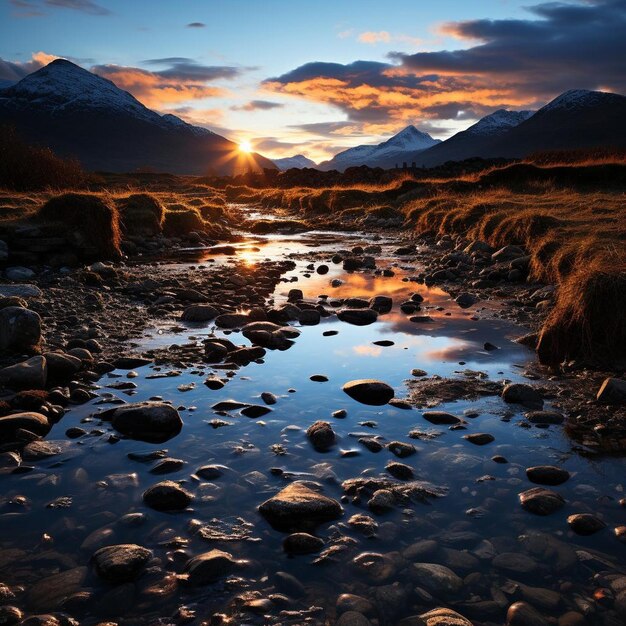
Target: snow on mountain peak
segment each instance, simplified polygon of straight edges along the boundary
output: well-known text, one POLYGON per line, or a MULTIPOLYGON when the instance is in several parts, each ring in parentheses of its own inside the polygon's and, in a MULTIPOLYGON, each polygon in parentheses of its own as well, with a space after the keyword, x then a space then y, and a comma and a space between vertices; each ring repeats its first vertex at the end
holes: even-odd
POLYGON ((487 135, 494 134, 499 132, 516 126, 530 117, 536 112, 531 110, 515 111, 501 109, 484 117, 466 130, 474 134, 487 135))
POLYGON ((435 140, 428 134, 419 130, 414 125, 409 125, 398 133, 388 140, 378 145, 378 149, 382 149, 391 148, 403 150, 422 150, 432 146, 439 142, 439 140, 435 140))
POLYGON ((543 112, 559 109, 573 110, 579 108, 599 103, 604 99, 616 95, 607 92, 595 91, 580 89, 569 90, 558 96, 539 110, 543 112))
POLYGON ((129 112, 136 116, 152 118, 159 115, 148 109, 127 92, 120 89, 112 82, 88 71, 69 61, 62 59, 58 59, 27 76, 7 90, 3 95, 13 97, 26 99, 35 104, 51 109, 63 109, 70 107, 93 109, 122 110, 129 112))

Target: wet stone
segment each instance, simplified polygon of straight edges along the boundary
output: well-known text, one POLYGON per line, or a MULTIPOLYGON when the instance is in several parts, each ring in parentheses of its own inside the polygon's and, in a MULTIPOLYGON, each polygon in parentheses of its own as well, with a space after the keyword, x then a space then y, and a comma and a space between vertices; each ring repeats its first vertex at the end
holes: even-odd
POLYGON ((283 542, 283 548, 286 553, 293 554, 308 554, 320 552, 324 546, 324 540, 307 533, 293 533, 286 537, 283 542))
POLYGON ((335 626, 371 626, 371 622, 361 613, 354 611, 345 611, 339 618, 335 623, 335 626))
POLYGON ((530 411, 525 414, 526 419, 533 424, 562 424, 565 418, 561 413, 554 411, 548 411, 539 410, 535 411, 530 411))
POLYGON ((187 584, 194 586, 202 586, 211 584, 234 573, 247 565, 247 561, 237 561, 230 553, 216 549, 209 551, 191 558, 186 564, 184 568, 184 572, 187 576, 187 584))
POLYGON ((395 396, 393 388, 384 382, 372 379, 362 379, 350 381, 343 386, 343 391, 353 399, 364 404, 376 406, 381 406, 387 403, 395 396))
POLYGON ((260 505, 259 512, 276 530, 304 530, 314 528, 322 523, 338 519, 344 513, 341 505, 335 500, 313 490, 300 482, 294 482, 260 505))
POLYGON ((492 565, 499 569, 504 570, 510 574, 519 574, 526 575, 536 571, 538 564, 536 560, 522 553, 516 552, 506 552, 496 555, 492 561, 492 565))
POLYGON ((411 456, 417 452, 416 448, 411 444, 398 441, 394 441, 387 444, 387 449, 391 452, 396 456, 400 458, 405 458, 411 456))
POLYGON ((413 563, 410 569, 412 580, 419 586, 424 588, 428 591, 436 596, 443 597, 453 597, 457 595, 463 587, 463 580, 450 569, 442 565, 431 563, 413 563))
POLYGON ((96 571, 98 575, 107 580, 116 584, 133 580, 138 576, 152 556, 152 552, 144 547, 133 544, 121 544, 117 545, 104 547, 95 552, 93 556, 93 560, 96 571))
POLYGON ((570 476, 569 472, 561 468, 554 466, 535 466, 527 469, 526 474, 529 480, 534 483, 542 485, 554 486, 559 485, 567 481, 570 476))
MULTIPOLYGON (((419 616, 425 626, 473 626, 472 622, 454 610, 447 608, 437 608, 419 616)), ((422 626, 416 622, 405 624, 402 620, 398 626, 422 626)))
POLYGON ((163 481, 150 487, 144 492, 143 497, 144 503, 148 506, 158 511, 169 511, 184 510, 191 502, 193 497, 190 493, 173 481, 163 481))
POLYGON ((361 309, 345 309, 338 312, 337 315, 338 319, 342 321, 353 325, 362 326, 369 325, 377 321, 378 315, 376 310, 368 308, 363 308, 361 309))
POLYGON ((461 423, 463 421, 461 419, 447 412, 441 411, 426 411, 421 415, 428 421, 433 424, 438 425, 453 425, 461 423))
POLYGON ((543 405, 543 400, 541 394, 532 386, 522 383, 513 383, 506 385, 502 393, 502 397, 506 403, 511 403, 520 404, 529 408, 541 409, 543 405))
POLYGON ((570 528, 578 535, 590 535, 600 531, 606 528, 606 523, 594 515, 585 513, 583 514, 575 514, 571 515, 567 518, 567 522, 570 528))
POLYGON ((387 464, 385 469, 394 477, 400 480, 410 480, 414 477, 414 473, 413 469, 409 466, 403 463, 395 462, 391 462, 387 464))
POLYGON ((474 434, 465 435, 463 438, 473 444, 481 446, 493 442, 496 438, 492 435, 487 433, 472 433, 474 434))
POLYGON ((548 626, 548 621, 535 609, 529 604, 525 602, 516 602, 510 606, 507 612, 506 621, 507 626, 548 626))
POLYGON ((145 401, 145 402, 133 403, 107 410, 98 416, 105 420, 110 420, 114 428, 119 432, 131 438, 154 443, 161 443, 175 436, 181 431, 183 424, 182 420, 177 410, 169 404, 162 402, 145 401))
POLYGON ((307 429, 307 436, 316 450, 324 451, 331 447, 335 442, 336 436, 329 422, 321 421, 317 421, 307 429))
POLYGON ((564 506, 565 500, 557 493, 551 490, 540 487, 536 487, 520 493, 519 497, 522 508, 534 514, 543 516, 552 514, 564 506))

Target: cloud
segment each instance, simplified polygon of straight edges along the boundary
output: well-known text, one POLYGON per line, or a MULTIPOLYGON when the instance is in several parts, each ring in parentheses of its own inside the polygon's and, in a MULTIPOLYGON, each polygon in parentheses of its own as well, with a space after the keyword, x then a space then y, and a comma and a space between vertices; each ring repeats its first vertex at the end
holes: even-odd
POLYGON ((27 75, 41 68, 59 57, 40 51, 32 55, 30 60, 25 62, 9 61, 0 58, 0 79, 4 80, 19 81, 27 75))
POLYGON ((207 25, 201 22, 193 22, 186 25, 187 28, 203 28, 207 25))
POLYGON ((367 32, 360 33, 357 38, 359 42, 370 44, 376 44, 382 42, 389 43, 391 40, 391 36, 389 32, 385 31, 380 31, 376 32, 372 31, 365 31, 367 32))
POLYGON ((192 59, 184 57, 170 57, 158 59, 150 59, 142 62, 142 64, 152 66, 168 65, 168 67, 162 70, 153 71, 152 73, 165 79, 184 81, 198 81, 203 82, 221 79, 232 79, 238 77, 245 71, 241 68, 232 66, 211 66, 199 64, 192 59))
POLYGON ((90 0, 44 0, 44 4, 51 7, 64 8, 83 12, 94 15, 110 15, 112 12, 90 0))
POLYGON ((243 105, 237 106, 232 106, 230 110, 237 111, 246 111, 250 112, 260 110, 269 110, 283 107, 283 104, 266 100, 253 100, 243 105))
POLYGON ((152 72, 141 68, 111 65, 97 65, 90 68, 93 72, 114 82, 116 86, 129 92, 147 106, 151 108, 161 109, 164 105, 227 95, 227 91, 221 88, 206 84, 202 81, 182 78, 178 76, 164 76, 158 72, 152 72))
MULTIPOLYGON (((534 108, 570 88, 607 89, 626 92, 626 2, 622 0, 583 0, 575 2, 549 2, 530 7, 528 19, 489 20, 485 19, 449 23, 442 26, 443 31, 468 43, 468 48, 411 54, 396 52, 390 54, 388 63, 363 60, 345 64, 320 62, 310 62, 277 77, 265 79, 262 86, 266 91, 301 98, 335 107, 345 114, 347 120, 371 132, 373 128, 398 127, 403 123, 435 124, 437 120, 475 119, 499 108, 534 108)), ((378 33, 363 33, 367 42, 384 41, 386 30, 378 33)))

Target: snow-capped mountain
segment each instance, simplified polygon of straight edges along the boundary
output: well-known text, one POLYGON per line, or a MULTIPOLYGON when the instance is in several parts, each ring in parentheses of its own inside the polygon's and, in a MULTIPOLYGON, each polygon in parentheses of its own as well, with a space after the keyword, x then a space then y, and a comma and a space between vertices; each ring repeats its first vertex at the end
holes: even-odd
POLYGON ((404 161, 411 161, 410 157, 417 152, 425 150, 439 143, 441 140, 434 139, 428 134, 419 130, 412 125, 407 127, 389 139, 377 145, 362 145, 348 149, 337 154, 331 159, 320 164, 319 169, 327 171, 332 170, 343 171, 349 167, 364 165, 375 167, 391 168, 397 165, 401 166, 404 161))
POLYGON ((273 159, 273 163, 282 171, 294 168, 302 169, 307 168, 316 168, 316 163, 302 154, 299 154, 294 156, 276 159, 273 159))
POLYGON ((90 72, 66 60, 58 59, 24 78, 17 83, 0 91, 0 122, 13 124, 24 139, 48 146, 60 155, 77 157, 86 169, 123 172, 141 168, 178 174, 231 174, 251 169, 276 168, 270 161, 255 153, 244 160, 236 144, 206 129, 190 125, 172 114, 162 115, 146 107, 130 94, 116 87, 114 83, 90 72))
POLYGON ((496 135, 516 126, 533 115, 536 112, 531 110, 513 111, 501 109, 482 118, 476 123, 468 128, 466 132, 477 135, 496 135))
POLYGON ((522 157, 534 152, 549 150, 566 150, 584 148, 626 148, 626 97, 615 93, 583 90, 571 90, 560 95, 541 108, 532 116, 496 139, 488 148, 488 156, 522 157))
POLYGON ((416 153, 413 159, 421 166, 432 167, 450 161, 459 161, 473 157, 492 158, 522 158, 534 152, 598 147, 619 148, 626 147, 626 97, 618 94, 583 90, 570 90, 558 96, 536 112, 499 110, 483 118, 474 125, 426 151, 416 153))
POLYGON ((509 130, 526 120, 533 115, 535 111, 513 111, 501 109, 484 117, 467 129, 456 134, 444 141, 424 151, 417 153, 411 157, 411 161, 416 161, 417 165, 423 167, 433 167, 449 161, 459 161, 478 156, 485 156, 485 152, 494 139, 506 134, 509 130))

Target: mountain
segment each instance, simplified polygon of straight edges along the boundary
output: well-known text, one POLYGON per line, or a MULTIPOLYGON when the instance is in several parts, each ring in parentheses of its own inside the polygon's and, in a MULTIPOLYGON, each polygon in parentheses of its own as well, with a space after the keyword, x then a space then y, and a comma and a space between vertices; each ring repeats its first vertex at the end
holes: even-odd
POLYGON ((458 133, 446 140, 424 151, 411 155, 410 160, 416 162, 419 167, 432 167, 448 161, 458 161, 477 156, 485 156, 489 153, 490 147, 495 139, 505 134, 512 128, 518 125, 533 115, 534 111, 510 111, 501 109, 484 117, 476 123, 465 130, 458 133))
POLYGON ((521 157, 537 151, 603 147, 608 148, 626 148, 626 97, 615 93, 583 90, 571 90, 562 94, 537 111, 534 115, 494 141, 489 147, 490 156, 521 157))
POLYGON ((403 162, 411 162, 417 152, 424 150, 438 144, 440 140, 433 139, 430 135, 419 130, 412 125, 407 127, 386 141, 377 145, 362 145, 351 148, 337 154, 331 159, 320 164, 317 168, 324 171, 335 170, 343 171, 349 167, 363 165, 372 167, 393 168, 396 164, 401 166, 403 162))
POLYGON ((26 140, 47 146, 61 156, 74 156, 89 170, 124 172, 140 169, 178 174, 230 174, 263 168, 276 169, 272 162, 257 154, 245 155, 240 152, 236 144, 206 129, 190 125, 174 115, 161 115, 147 108, 130 94, 116 87, 114 83, 79 67, 69 61, 58 59, 24 78, 15 84, 0 91, 0 123, 11 123, 26 140))
POLYGON ((316 163, 310 159, 301 154, 295 155, 295 156, 277 159, 273 159, 273 162, 279 170, 287 170, 293 168, 303 169, 304 168, 316 168, 316 163))

